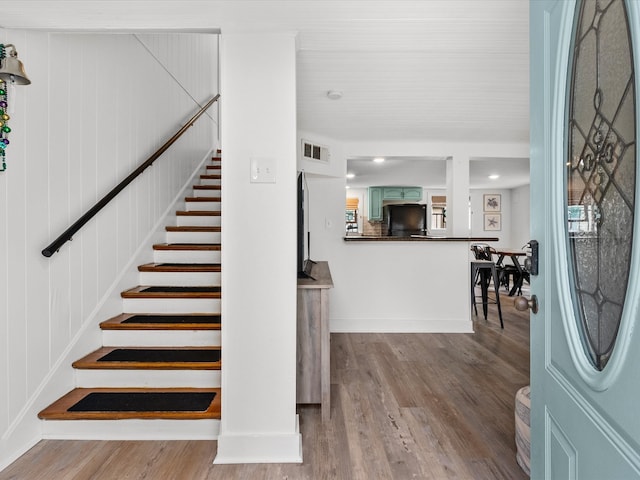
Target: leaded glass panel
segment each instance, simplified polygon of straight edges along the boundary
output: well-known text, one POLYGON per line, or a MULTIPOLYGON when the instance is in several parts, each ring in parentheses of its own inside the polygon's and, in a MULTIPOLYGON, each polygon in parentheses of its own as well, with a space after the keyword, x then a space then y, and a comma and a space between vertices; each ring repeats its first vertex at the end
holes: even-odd
POLYGON ((585 0, 579 3, 576 17, 568 126, 569 140, 567 166, 567 234, 574 291, 573 301, 585 349, 593 365, 600 370, 604 368, 613 351, 622 315, 629 275, 634 215, 636 168, 635 135, 636 130, 634 69, 626 7, 623 0, 585 0))

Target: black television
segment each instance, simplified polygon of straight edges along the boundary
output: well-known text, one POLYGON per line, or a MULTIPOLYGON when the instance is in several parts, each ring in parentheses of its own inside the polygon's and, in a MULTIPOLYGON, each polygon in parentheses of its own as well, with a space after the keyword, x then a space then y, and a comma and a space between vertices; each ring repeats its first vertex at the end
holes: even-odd
POLYGON ((297 272, 298 278, 312 278, 310 274, 314 262, 309 258, 310 254, 310 233, 306 226, 308 223, 307 212, 308 214, 308 191, 304 171, 302 171, 298 174, 297 185, 297 272))
POLYGON ((427 235, 427 213, 425 204, 392 204, 383 207, 383 222, 385 223, 387 236, 400 236, 423 235, 427 235))

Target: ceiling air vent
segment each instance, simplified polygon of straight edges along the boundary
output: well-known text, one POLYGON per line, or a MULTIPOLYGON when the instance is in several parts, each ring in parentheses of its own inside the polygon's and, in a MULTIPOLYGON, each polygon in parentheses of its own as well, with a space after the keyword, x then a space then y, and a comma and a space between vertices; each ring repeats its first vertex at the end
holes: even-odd
POLYGON ((302 140, 302 155, 304 159, 316 160, 328 163, 329 161, 329 151, 328 147, 323 146, 315 144, 307 140, 302 140))

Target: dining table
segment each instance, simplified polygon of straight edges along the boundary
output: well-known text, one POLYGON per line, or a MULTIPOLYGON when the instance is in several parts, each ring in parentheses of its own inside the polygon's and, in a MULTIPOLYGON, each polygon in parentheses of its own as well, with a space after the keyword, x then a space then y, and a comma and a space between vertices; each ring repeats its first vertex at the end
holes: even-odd
POLYGON ((499 257, 496 263, 496 267, 503 267, 505 257, 509 257, 516 270, 516 275, 514 275, 514 283, 509 291, 508 295, 513 296, 516 292, 521 291, 522 286, 527 272, 525 271, 523 265, 519 262, 519 257, 527 257, 527 252, 521 249, 499 248, 495 248, 493 253, 494 253, 499 257))

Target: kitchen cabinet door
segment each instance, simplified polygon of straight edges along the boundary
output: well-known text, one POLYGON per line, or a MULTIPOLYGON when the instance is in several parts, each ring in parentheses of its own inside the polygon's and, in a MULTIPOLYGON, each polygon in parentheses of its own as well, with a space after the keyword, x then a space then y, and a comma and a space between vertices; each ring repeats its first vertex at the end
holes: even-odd
POLYGON ((422 187, 404 187, 403 190, 403 199, 408 200, 414 201, 418 201, 422 200, 422 187))
POLYGON ((383 200, 400 200, 404 199, 404 187, 383 187, 383 200))
POLYGON ((369 203, 368 208, 369 218, 367 218, 371 221, 378 221, 382 220, 382 208, 383 192, 383 188, 379 187, 369 187, 368 191, 369 203))

